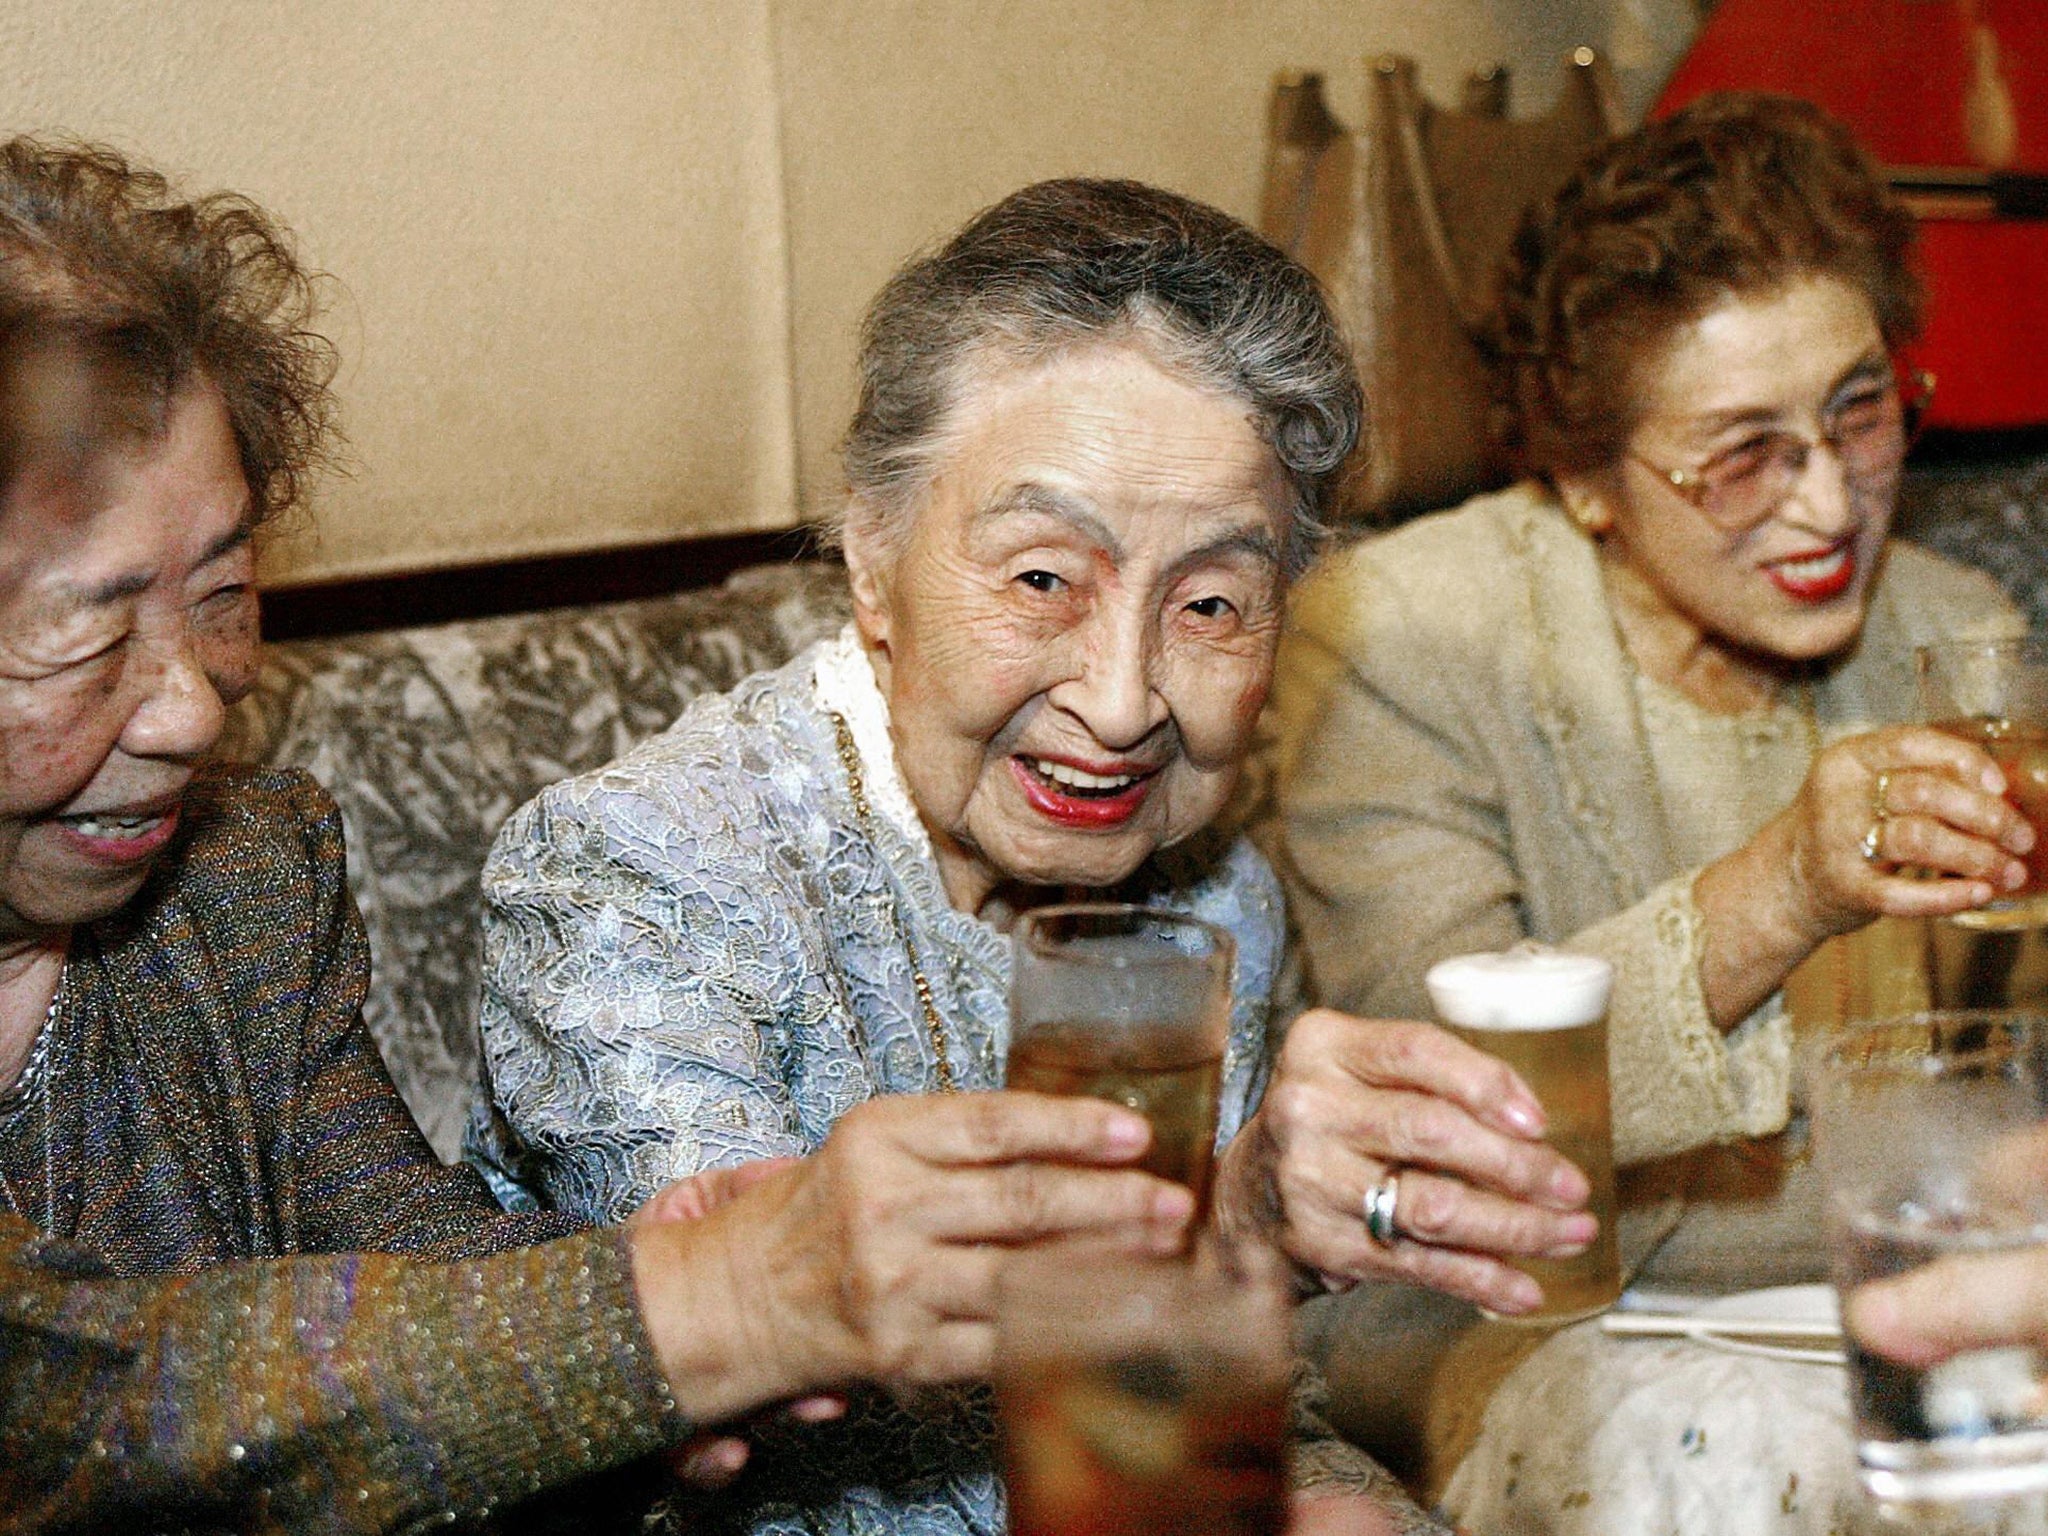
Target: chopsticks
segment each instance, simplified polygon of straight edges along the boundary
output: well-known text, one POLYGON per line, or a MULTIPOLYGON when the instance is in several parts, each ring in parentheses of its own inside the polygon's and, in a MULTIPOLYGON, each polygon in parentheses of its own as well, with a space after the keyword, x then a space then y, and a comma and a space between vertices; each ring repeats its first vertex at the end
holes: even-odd
POLYGON ((1730 1338, 1750 1340, 1797 1340, 1839 1343, 1843 1336, 1838 1321, 1824 1321, 1617 1311, 1604 1314, 1601 1323, 1603 1331, 1612 1335, 1643 1337, 1679 1337, 1697 1339, 1730 1338))

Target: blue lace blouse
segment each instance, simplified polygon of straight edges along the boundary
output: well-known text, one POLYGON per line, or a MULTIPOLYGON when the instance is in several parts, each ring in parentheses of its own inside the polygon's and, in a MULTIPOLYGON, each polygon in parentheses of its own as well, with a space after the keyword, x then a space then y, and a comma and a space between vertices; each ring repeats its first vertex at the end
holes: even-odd
MULTIPOLYGON (((689 707, 673 727, 608 767, 553 786, 506 824, 485 871, 483 1050, 493 1092, 469 1131, 469 1155, 514 1208, 544 1203, 594 1219, 620 1219, 667 1181, 715 1166, 817 1149, 838 1117, 872 1095, 936 1091, 935 1059, 914 981, 913 954, 934 995, 954 1073, 965 1090, 1001 1086, 1011 951, 1003 933, 948 904, 930 847, 908 806, 887 742, 885 705, 865 665, 845 666, 850 633, 689 707), (835 713, 849 718, 873 815, 859 816, 839 754, 835 713)), ((996 1536, 1004 1526, 986 1393, 963 1390, 909 1410, 877 1396, 837 1425, 774 1430, 744 1482, 694 1517, 707 1528, 772 1533, 996 1536)), ((1115 896, 1199 915, 1237 938, 1234 1013, 1225 1064, 1221 1138, 1233 1135, 1263 1088, 1267 1015, 1283 944, 1283 897, 1265 860, 1248 842, 1201 835, 1156 856, 1115 896)))

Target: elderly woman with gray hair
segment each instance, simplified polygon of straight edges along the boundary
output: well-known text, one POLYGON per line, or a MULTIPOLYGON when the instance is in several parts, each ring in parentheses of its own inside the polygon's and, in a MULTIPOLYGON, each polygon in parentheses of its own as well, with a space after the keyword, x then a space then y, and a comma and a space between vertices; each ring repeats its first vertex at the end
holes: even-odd
MULTIPOLYGON (((1312 278, 1231 218, 1137 183, 1071 180, 1015 193, 889 282, 867 317, 842 532, 857 618, 836 640, 689 709, 670 731, 604 770, 555 786, 508 823, 486 872, 485 1046, 496 1101, 472 1131, 472 1153, 507 1194, 599 1217, 688 1172, 815 1150, 835 1121, 868 1098, 996 1089, 1002 1083, 1012 918, 1035 904, 1095 892, 1201 916, 1235 935, 1237 960, 1214 1219, 1228 1230, 1274 1238, 1305 1273, 1337 1286, 1371 1275, 1416 1278, 1511 1312, 1539 1299, 1498 1254, 1582 1247, 1592 1234, 1581 1175, 1541 1144, 1541 1109, 1513 1075, 1431 1027, 1306 1013, 1274 1055, 1266 1037, 1285 928, 1279 888, 1254 847, 1211 826, 1230 795, 1269 684, 1285 590, 1312 553, 1333 480, 1358 432, 1361 402, 1350 360, 1312 278), (1362 1217, 1373 1168, 1399 1157, 1403 1229, 1434 1242, 1375 1242, 1362 1217)), ((756 1531, 993 1532, 1003 1524, 985 1397, 969 1391, 937 1405, 864 1402, 840 1425, 784 1427, 716 1517, 756 1531)), ((945 1276, 952 1318, 987 1318, 996 1255, 966 1240, 945 1276)), ((1340 1458, 1302 1455, 1298 1482, 1333 1479, 1340 1458)), ((1381 1481, 1393 1530, 1422 1519, 1381 1481)))

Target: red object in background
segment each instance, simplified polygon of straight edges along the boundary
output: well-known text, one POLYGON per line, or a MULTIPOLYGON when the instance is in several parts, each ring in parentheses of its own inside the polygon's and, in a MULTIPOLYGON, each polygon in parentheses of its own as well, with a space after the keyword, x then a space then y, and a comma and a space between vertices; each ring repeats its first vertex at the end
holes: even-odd
MULTIPOLYGON (((1661 116, 1716 88, 1776 91, 1815 101, 1848 122, 1865 145, 1888 166, 1983 171, 1987 146, 2000 151, 2005 172, 2048 174, 2048 6, 2029 0, 1720 0, 1651 112, 1661 116), (1995 47, 1995 61, 1984 58, 1984 28, 1995 47)), ((1920 259, 1930 296, 1927 331, 1910 360, 1939 376, 1928 425, 1945 428, 2009 428, 2048 425, 2048 220, 1990 216, 1987 196, 1972 210, 1969 198, 1927 199, 1920 206, 1920 259)))
POLYGON ((1927 329, 1912 351, 1911 363, 1935 372, 1939 383, 1927 419, 1936 428, 2015 428, 2048 424, 2048 224, 2040 221, 1971 221, 1936 219, 1921 223, 1920 263, 1930 294, 1927 329))

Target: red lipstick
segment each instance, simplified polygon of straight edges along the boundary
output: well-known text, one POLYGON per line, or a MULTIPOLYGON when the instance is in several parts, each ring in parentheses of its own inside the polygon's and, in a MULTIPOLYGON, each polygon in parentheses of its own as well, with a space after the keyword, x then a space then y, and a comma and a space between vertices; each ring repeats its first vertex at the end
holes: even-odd
POLYGON ((1859 570, 1854 544, 1846 541, 1834 549, 1771 563, 1764 567, 1764 574, 1781 591, 1798 601, 1817 605, 1831 601, 1849 590, 1854 583, 1859 570), (1839 550, 1839 559, 1812 574, 1796 571, 1791 567, 1800 565, 1809 566, 1835 555, 1839 550))
POLYGON ((1081 829, 1099 829, 1117 826, 1133 817, 1143 805, 1153 781, 1153 773, 1146 773, 1125 789, 1110 795, 1085 795, 1069 793, 1037 772, 1024 757, 1011 757, 1010 766, 1028 804, 1040 814, 1063 825, 1081 829))

